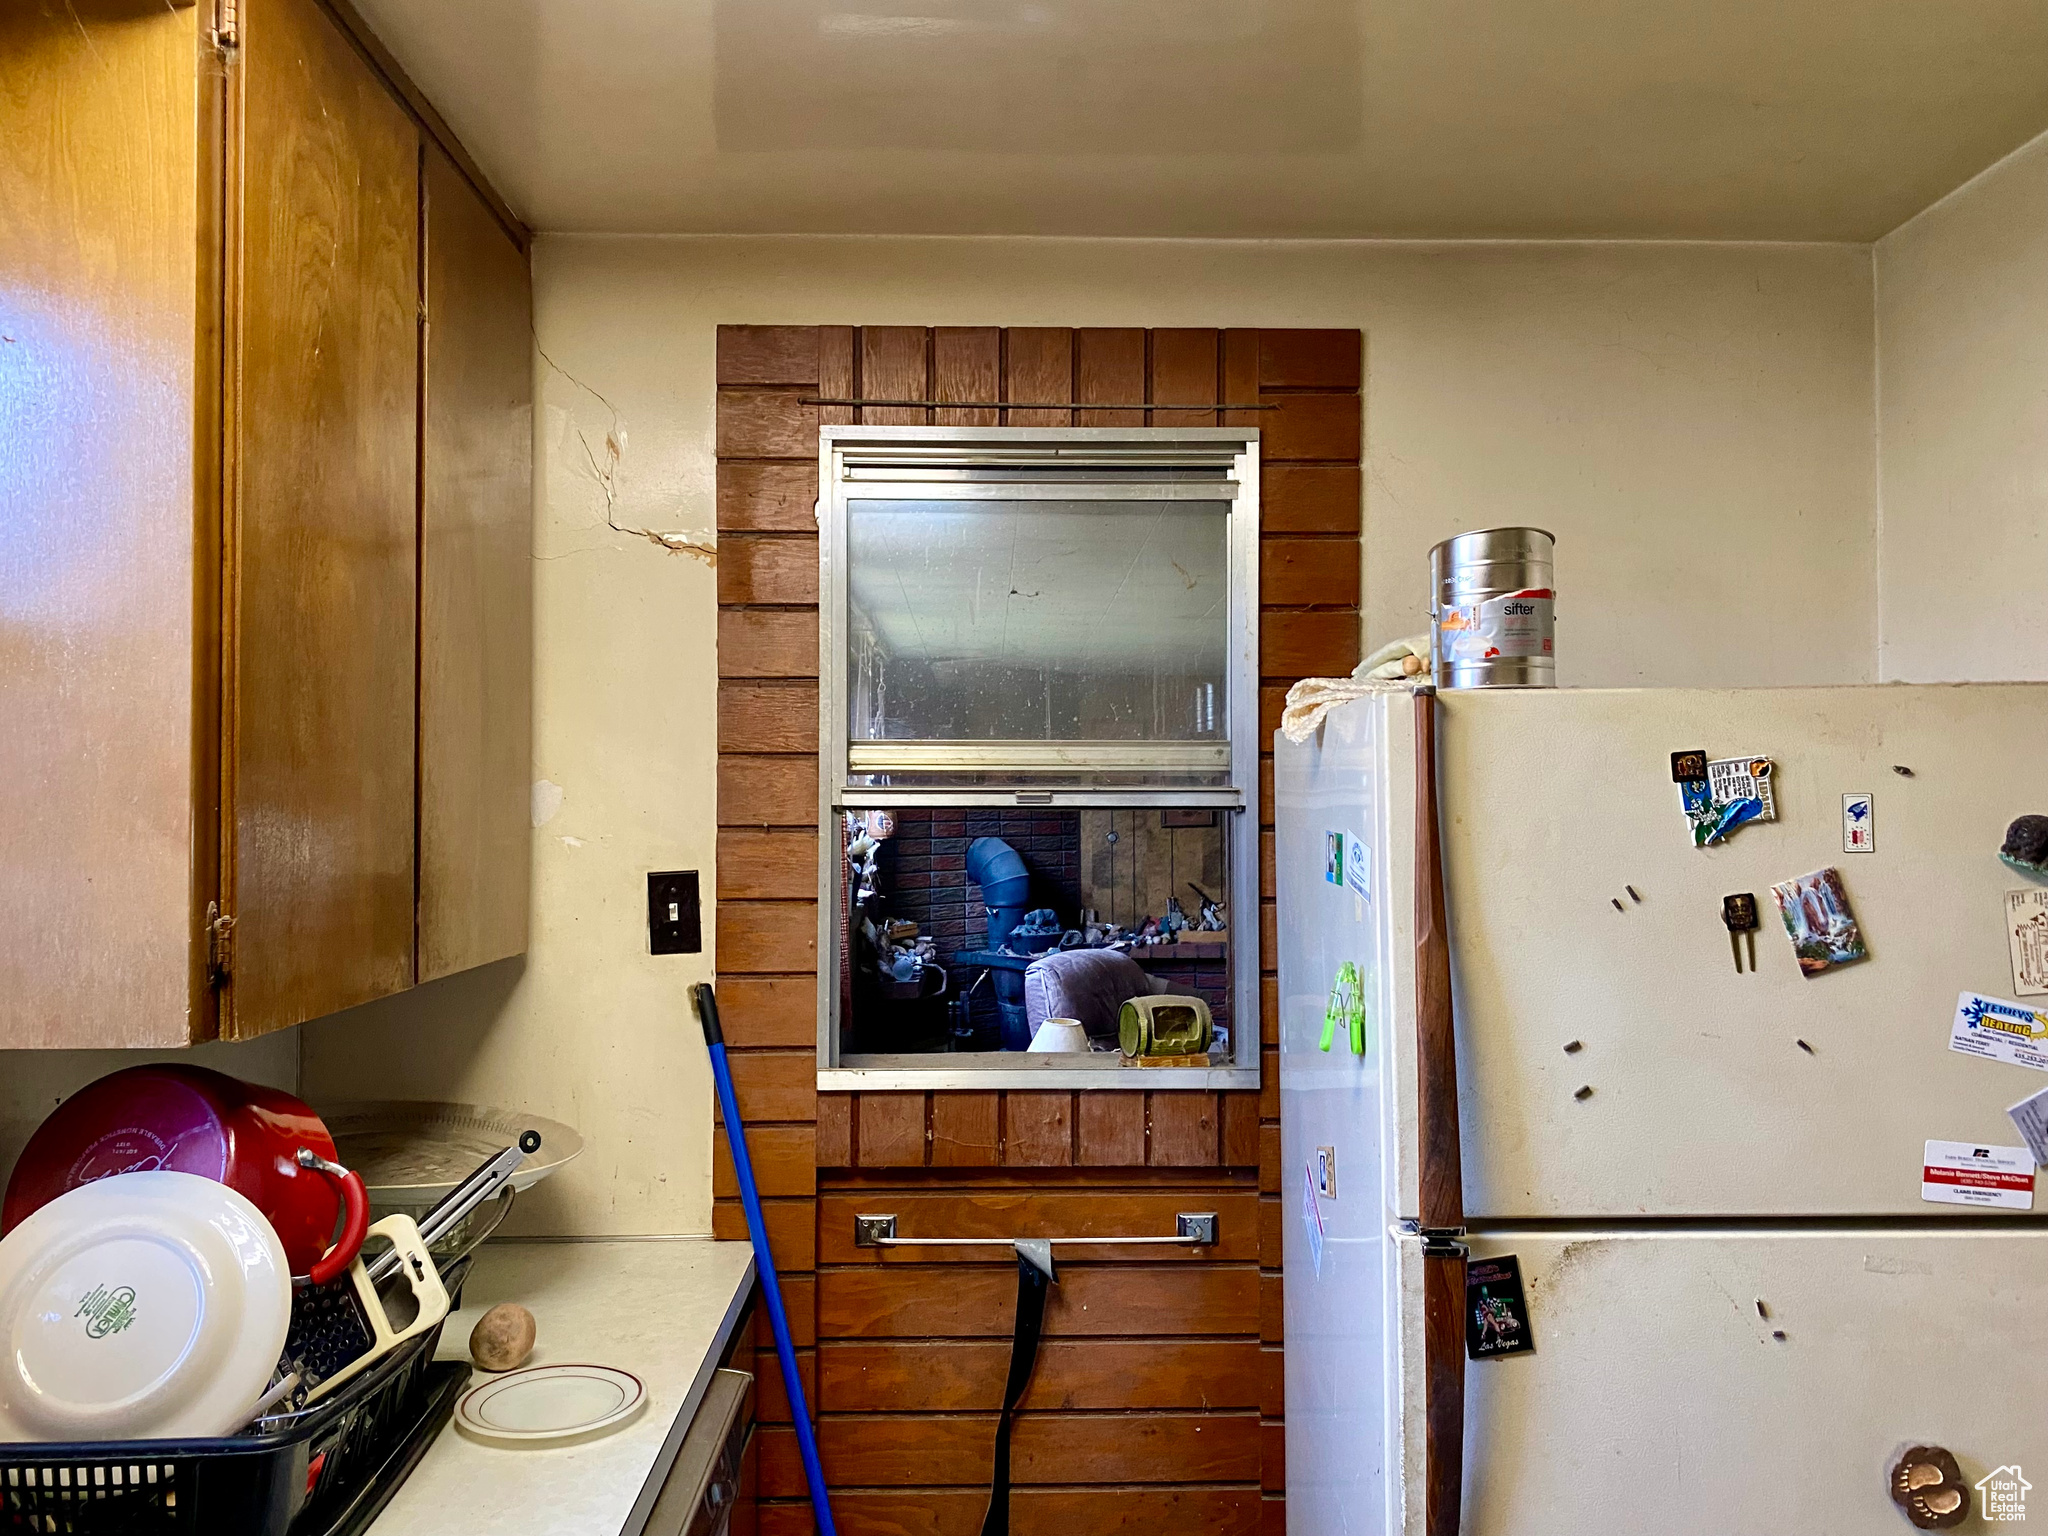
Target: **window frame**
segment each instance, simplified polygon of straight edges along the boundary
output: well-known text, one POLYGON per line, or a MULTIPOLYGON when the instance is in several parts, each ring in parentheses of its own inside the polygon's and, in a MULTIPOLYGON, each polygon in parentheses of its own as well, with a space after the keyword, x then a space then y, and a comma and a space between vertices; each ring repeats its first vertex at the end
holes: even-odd
MULTIPOLYGON (((1259 674, 1260 442, 1257 428, 821 426, 819 430, 819 719, 818 1086, 830 1090, 1033 1089, 1250 1089, 1259 1086, 1259 674), (851 785, 848 683, 848 501, 903 498, 902 493, 939 499, 1020 499, 1018 482, 974 481, 977 470, 1035 464, 1117 467, 1225 466, 1223 480, 1190 483, 1186 498, 1228 502, 1226 655, 1227 783, 1211 787, 1045 786, 1023 779, 1004 784, 895 786, 851 785), (1017 1052, 840 1056, 839 1047, 840 813, 849 810, 941 806, 1068 809, 1214 807, 1226 813, 1231 945, 1232 1058, 1228 1066, 1125 1070, 1115 1055, 1100 1055, 1085 1065, 1017 1052), (895 464, 951 476, 915 481, 851 478, 895 464)), ((1121 500, 1107 488, 1081 494, 1063 485, 1059 500, 1121 500)))

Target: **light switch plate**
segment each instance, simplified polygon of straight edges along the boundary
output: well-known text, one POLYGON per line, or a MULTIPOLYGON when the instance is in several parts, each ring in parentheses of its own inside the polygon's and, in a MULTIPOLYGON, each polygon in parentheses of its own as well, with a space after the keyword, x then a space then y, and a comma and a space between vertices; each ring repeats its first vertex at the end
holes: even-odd
POLYGON ((648 876, 648 924, 651 955, 701 953, 701 926, 698 871, 651 872, 648 876))

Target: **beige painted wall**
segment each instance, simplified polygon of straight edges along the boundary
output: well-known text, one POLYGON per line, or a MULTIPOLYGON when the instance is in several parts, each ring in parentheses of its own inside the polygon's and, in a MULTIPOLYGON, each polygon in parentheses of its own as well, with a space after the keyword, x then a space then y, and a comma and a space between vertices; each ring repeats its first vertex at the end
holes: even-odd
POLYGON ((524 1105, 579 1126, 590 1151, 514 1214, 527 1232, 689 1232, 709 1229, 709 1083, 684 989, 710 973, 709 959, 645 955, 644 872, 697 867, 710 890, 713 854, 715 577, 708 563, 622 529, 709 540, 713 516, 714 327, 721 322, 1360 327, 1368 333, 1367 643, 1421 628, 1428 545, 1462 528, 1526 519, 1559 533, 1561 675, 1567 683, 1716 685, 1869 681, 1875 651, 1869 249, 1849 246, 1284 244, 1010 240, 542 237, 534 255, 540 367, 536 748, 537 816, 533 937, 530 955, 304 1028, 308 1097, 445 1097, 524 1105))
POLYGON ((1881 678, 1908 681, 2048 678, 2048 136, 2042 136, 1877 243, 1875 259, 1880 416, 1881 678))

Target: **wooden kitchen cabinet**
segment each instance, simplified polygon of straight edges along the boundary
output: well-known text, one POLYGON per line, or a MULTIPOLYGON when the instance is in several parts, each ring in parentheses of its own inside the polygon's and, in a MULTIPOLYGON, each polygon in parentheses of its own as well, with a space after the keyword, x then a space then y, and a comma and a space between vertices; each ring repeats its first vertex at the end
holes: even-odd
POLYGON ((0 813, 0 1047, 179 1046, 289 1026, 524 947, 529 678, 530 359, 524 236, 361 24, 317 0, 26 0, 0 9, 0 275, 0 769, 10 790, 0 813))

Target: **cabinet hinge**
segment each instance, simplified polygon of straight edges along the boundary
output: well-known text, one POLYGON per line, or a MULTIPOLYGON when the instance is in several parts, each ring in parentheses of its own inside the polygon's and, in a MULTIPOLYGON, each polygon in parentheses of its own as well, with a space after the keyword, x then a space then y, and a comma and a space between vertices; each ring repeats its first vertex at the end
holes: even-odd
POLYGON ((216 46, 222 49, 231 49, 238 46, 239 34, 238 0, 216 0, 216 24, 214 30, 216 46))
POLYGON ((232 974, 234 917, 221 912, 217 902, 210 902, 207 911, 207 965, 209 984, 215 987, 222 985, 232 974))

